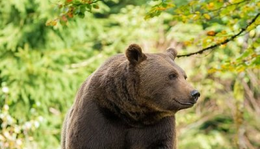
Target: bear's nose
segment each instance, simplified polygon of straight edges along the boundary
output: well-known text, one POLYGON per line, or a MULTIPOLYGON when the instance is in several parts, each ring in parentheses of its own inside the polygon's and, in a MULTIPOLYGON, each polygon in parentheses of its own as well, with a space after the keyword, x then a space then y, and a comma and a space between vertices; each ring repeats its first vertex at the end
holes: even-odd
POLYGON ((198 98, 199 96, 200 98, 200 94, 197 90, 193 90, 192 92, 191 90, 191 95, 192 97, 195 101, 196 102, 198 98))

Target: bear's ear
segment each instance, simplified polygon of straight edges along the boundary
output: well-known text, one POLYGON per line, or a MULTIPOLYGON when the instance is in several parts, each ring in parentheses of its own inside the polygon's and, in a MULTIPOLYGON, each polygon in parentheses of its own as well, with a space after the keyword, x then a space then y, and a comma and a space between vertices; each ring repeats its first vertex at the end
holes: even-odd
POLYGON ((167 54, 174 60, 177 56, 177 51, 173 48, 168 48, 167 50, 167 54))
POLYGON ((126 51, 126 56, 129 62, 134 65, 138 64, 146 59, 146 55, 142 53, 142 50, 140 46, 136 44, 133 44, 129 45, 129 46, 126 51))

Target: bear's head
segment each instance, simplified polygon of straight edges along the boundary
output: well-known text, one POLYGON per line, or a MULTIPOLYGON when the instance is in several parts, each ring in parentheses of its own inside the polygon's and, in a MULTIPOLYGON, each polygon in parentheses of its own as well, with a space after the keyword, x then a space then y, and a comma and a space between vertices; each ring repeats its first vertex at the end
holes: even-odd
POLYGON ((191 86, 186 80, 187 77, 183 69, 180 68, 174 61, 178 53, 172 48, 167 49, 166 53, 154 53, 156 54, 143 53, 141 47, 135 44, 131 44, 127 49, 125 55, 119 55, 112 58, 99 68, 95 75, 98 79, 94 79, 98 84, 98 91, 96 97, 100 106, 107 109, 121 118, 131 125, 136 125, 143 124, 147 125, 152 124, 167 116, 172 116, 179 110, 191 107, 195 104, 201 94, 191 86))

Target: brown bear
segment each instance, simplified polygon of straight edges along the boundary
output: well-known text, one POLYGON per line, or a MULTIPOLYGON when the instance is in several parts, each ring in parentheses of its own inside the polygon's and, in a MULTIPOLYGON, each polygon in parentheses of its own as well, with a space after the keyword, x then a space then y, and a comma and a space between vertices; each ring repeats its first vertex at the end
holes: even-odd
POLYGON ((127 48, 125 55, 121 54, 112 57, 93 73, 83 84, 78 92, 74 103, 67 115, 63 125, 62 144, 62 149, 160 149, 171 149, 176 148, 175 119, 175 113, 180 110, 191 107, 195 104, 200 94, 197 90, 194 90, 192 86, 186 81, 186 73, 173 61, 178 54, 174 49, 170 48, 164 53, 151 54, 147 53, 142 53, 140 46, 133 44, 127 48))

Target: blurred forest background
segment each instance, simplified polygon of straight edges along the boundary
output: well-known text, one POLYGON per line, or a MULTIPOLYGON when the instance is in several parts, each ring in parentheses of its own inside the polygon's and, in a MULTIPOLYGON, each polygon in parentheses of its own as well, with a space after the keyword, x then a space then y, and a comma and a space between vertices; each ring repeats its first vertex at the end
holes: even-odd
POLYGON ((202 0, 198 1, 178 0, 107 0, 103 1, 83 0, 68 0, 64 1, 50 0, 1 0, 0 5, 0 138, 0 149, 52 149, 60 147, 60 137, 62 122, 68 109, 72 104, 76 93, 82 82, 101 64, 112 55, 123 52, 130 43, 139 43, 145 52, 158 52, 163 51, 169 46, 177 48, 179 54, 194 52, 217 44, 216 48, 212 48, 200 54, 187 57, 180 57, 176 61, 187 73, 188 79, 201 93, 201 97, 198 103, 193 108, 177 113, 178 146, 181 149, 234 149, 239 148, 260 149, 260 31, 259 20, 260 4, 259 0, 202 0))

